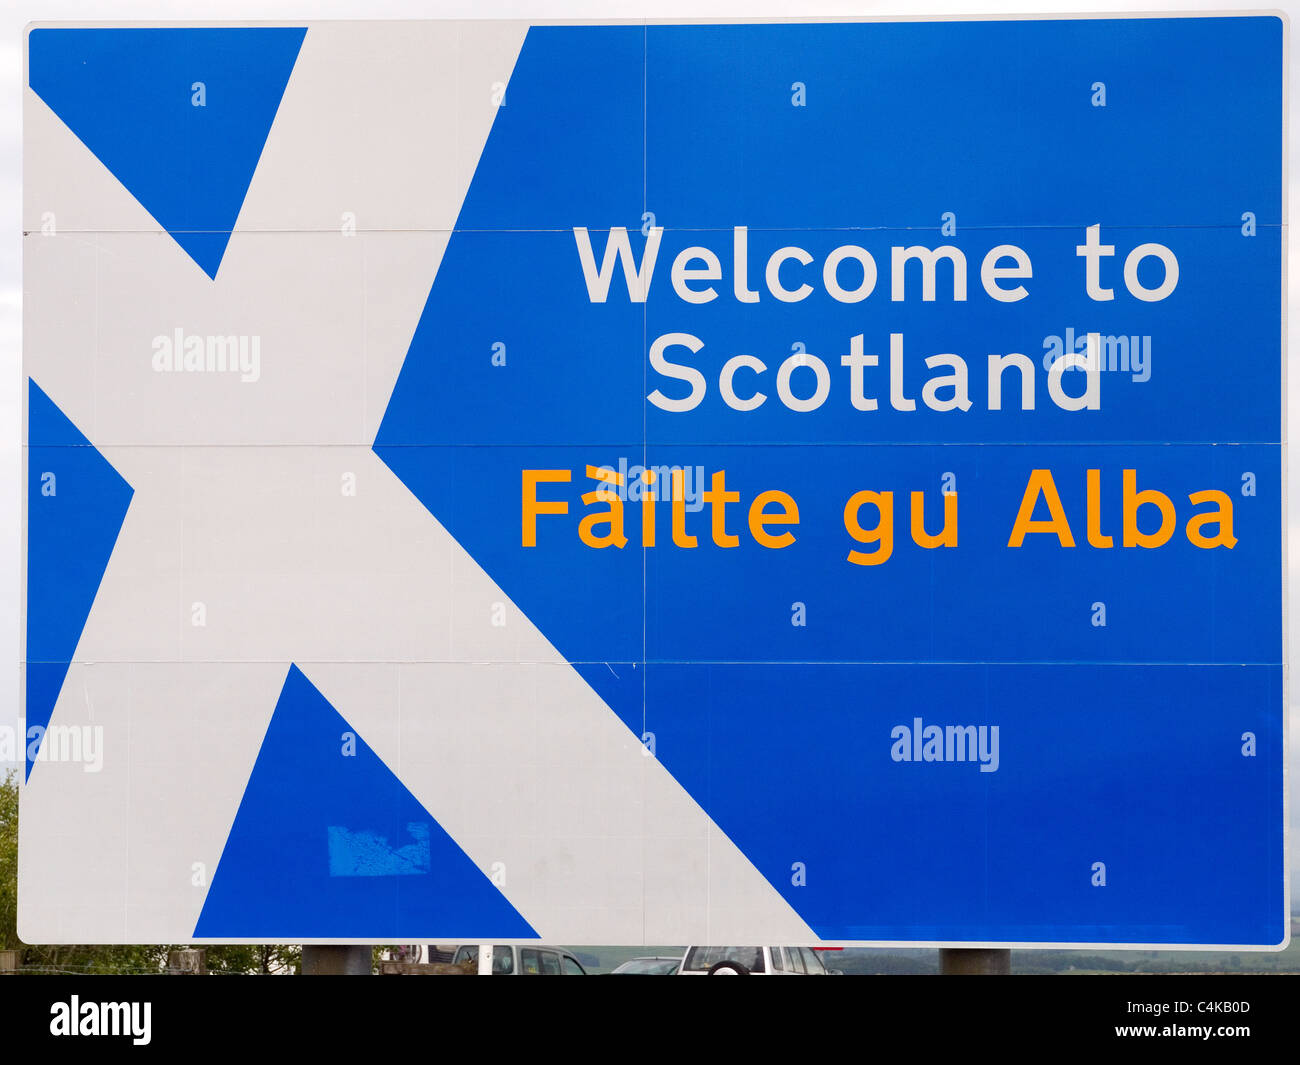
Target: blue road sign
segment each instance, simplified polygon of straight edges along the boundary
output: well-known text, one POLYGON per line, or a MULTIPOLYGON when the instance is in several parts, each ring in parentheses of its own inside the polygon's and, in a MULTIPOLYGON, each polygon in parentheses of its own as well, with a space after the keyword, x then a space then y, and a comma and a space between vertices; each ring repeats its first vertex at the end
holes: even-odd
MULTIPOLYGON (((1257 16, 973 21, 412 28, 404 40, 382 24, 251 30, 34 30, 29 84, 46 104, 159 224, 160 241, 104 237, 103 271, 128 270, 119 336, 159 336, 83 389, 77 354, 35 310, 31 337, 28 698, 44 725, 76 720, 83 660, 131 664, 126 690, 206 729, 212 684, 238 691, 247 732, 210 744, 215 817, 160 770, 149 793, 174 797, 172 851, 204 857, 201 889, 166 904, 171 939, 535 937, 563 942, 760 942, 1273 946, 1285 943, 1283 21, 1257 16), (149 58, 219 108, 221 73, 243 54, 260 76, 234 79, 258 106, 226 129, 150 96, 112 115, 85 86, 149 58), (59 568, 88 527, 42 495, 44 468, 73 443, 109 491, 82 502, 104 525, 76 579, 59 568), (184 166, 156 168, 147 132, 161 122, 204 152, 235 145, 197 193, 184 166), (184 527, 174 586, 137 558, 184 527), (217 367, 201 333, 257 340, 217 367), (350 103, 327 87, 390 55, 350 103)), ((57 818, 72 794, 40 765, 27 785, 29 808, 57 818)), ((28 253, 37 288, 79 284, 76 266, 28 253)), ((172 852, 137 830, 130 849, 151 877, 172 852)), ((153 746, 131 764, 133 788, 168 757, 153 746)), ((24 853, 51 870, 60 859, 30 829, 24 853)), ((69 920, 29 902, 33 928, 69 920)), ((133 217, 108 196, 91 214, 133 217)), ((89 679, 116 691, 112 665, 89 679)))

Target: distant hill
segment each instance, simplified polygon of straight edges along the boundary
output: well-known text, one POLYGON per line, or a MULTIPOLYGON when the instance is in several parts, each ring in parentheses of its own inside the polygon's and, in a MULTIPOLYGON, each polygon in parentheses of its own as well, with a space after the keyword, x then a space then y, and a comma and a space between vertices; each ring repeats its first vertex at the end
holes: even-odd
MULTIPOLYGON (((1012 952, 1012 973, 1027 974, 1140 973, 1300 973, 1300 914, 1293 917, 1292 942, 1285 951, 1125 951, 1094 948, 1079 950, 1017 950, 1012 952)), ((828 966, 852 975, 871 974, 914 975, 939 973, 939 953, 937 949, 850 948, 823 955, 828 966)), ((684 955, 685 946, 616 947, 612 946, 569 947, 590 974, 608 973, 625 961, 639 957, 684 955)))

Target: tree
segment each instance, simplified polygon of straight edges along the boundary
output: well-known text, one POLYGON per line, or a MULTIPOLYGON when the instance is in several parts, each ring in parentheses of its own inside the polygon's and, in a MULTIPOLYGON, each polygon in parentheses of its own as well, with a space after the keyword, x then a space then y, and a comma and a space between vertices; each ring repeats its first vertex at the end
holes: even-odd
POLYGON ((21 947, 16 930, 18 789, 15 771, 8 770, 0 781, 0 949, 17 949, 21 947))

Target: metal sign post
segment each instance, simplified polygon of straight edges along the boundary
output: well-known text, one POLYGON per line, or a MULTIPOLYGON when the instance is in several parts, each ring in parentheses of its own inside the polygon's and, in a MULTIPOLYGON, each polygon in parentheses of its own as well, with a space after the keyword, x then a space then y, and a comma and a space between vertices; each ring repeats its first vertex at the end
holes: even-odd
POLYGON ((945 948, 940 950, 940 973, 946 975, 1007 975, 1011 974, 1010 949, 945 948))
POLYGON ((370 975, 372 971, 372 947, 359 945, 303 945, 302 950, 301 975, 370 975))

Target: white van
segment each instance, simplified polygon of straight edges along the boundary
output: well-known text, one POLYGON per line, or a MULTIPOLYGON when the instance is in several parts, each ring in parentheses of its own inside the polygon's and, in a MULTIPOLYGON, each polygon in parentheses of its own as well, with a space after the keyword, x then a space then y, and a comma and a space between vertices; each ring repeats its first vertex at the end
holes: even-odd
POLYGON ((828 971, 816 951, 809 947, 751 946, 691 946, 685 953, 678 975, 828 975, 828 971))
MULTIPOLYGON (((500 944, 492 946, 492 975, 587 975, 581 964, 573 954, 558 947, 533 944, 500 944)), ((450 956, 445 959, 453 964, 477 963, 479 956, 479 945, 458 945, 451 949, 445 948, 440 953, 435 947, 430 954, 443 953, 450 956)))

